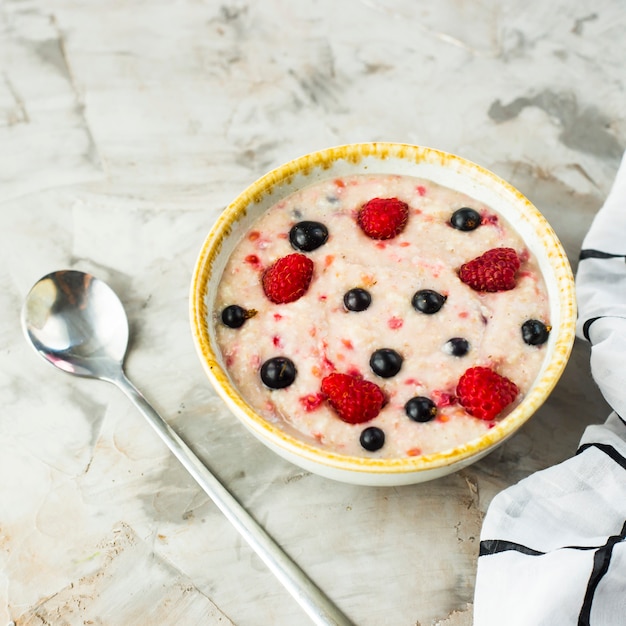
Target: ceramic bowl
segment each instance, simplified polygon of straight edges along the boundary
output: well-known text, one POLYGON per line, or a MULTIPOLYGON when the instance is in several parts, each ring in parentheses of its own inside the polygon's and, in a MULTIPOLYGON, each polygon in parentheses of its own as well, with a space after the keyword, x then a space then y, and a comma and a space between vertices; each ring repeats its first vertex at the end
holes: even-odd
POLYGON ((210 231, 201 249, 194 271, 190 295, 190 312, 193 337, 201 363, 211 383, 233 413, 257 438, 282 457, 304 469, 328 478, 361 485, 396 486, 431 480, 461 469, 483 457, 514 434, 542 405, 558 381, 567 363, 575 336, 575 293, 572 272, 565 253, 552 228, 538 210, 515 188, 489 171, 458 156, 433 149, 405 144, 367 143, 335 147, 300 157, 264 175, 236 198, 223 212, 210 231), (382 459, 344 456, 315 447, 271 424, 253 410, 240 395, 227 372, 217 343, 212 312, 218 284, 229 256, 237 242, 263 212, 294 191, 323 179, 351 175, 361 173, 391 173, 424 178, 462 192, 492 207, 514 227, 537 259, 547 285, 552 329, 541 371, 524 399, 512 412, 479 438, 445 451, 408 458, 382 459))

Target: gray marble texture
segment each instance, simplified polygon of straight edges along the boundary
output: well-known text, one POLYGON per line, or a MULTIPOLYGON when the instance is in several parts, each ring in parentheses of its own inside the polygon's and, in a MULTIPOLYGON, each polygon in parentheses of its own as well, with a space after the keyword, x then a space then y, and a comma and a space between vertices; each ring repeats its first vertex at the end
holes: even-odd
POLYGON ((195 353, 188 322, 188 291, 194 262, 207 231, 226 204, 264 172, 304 153, 338 144, 379 140, 427 145, 464 156, 504 177, 530 198, 551 222, 575 267, 583 235, 607 193, 626 145, 626 8, 622 0, 489 0, 302 1, 124 0, 97 3, 74 0, 0 0, 0 572, 0 626, 11 624, 232 624, 242 626, 307 624, 299 608, 169 453, 122 394, 110 385, 68 377, 40 360, 23 339, 19 321, 21 301, 35 280, 57 268, 89 270, 110 283, 126 304, 133 335, 126 371, 149 399, 285 549, 359 626, 469 626, 481 521, 492 497, 506 486, 573 454, 585 425, 604 420, 609 411, 590 378, 587 345, 578 341, 563 378, 543 408, 513 439, 482 461, 445 479, 403 488, 363 488, 332 482, 304 472, 276 457, 239 426, 210 388, 195 353))

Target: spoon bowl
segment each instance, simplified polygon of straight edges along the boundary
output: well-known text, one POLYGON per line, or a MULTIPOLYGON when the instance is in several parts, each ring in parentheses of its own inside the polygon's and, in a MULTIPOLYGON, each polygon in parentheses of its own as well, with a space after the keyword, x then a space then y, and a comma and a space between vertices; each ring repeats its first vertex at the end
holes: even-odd
POLYGON ((123 365, 128 343, 129 329, 126 314, 121 302, 115 293, 107 284, 91 275, 76 270, 63 270, 48 274, 39 280, 28 293, 23 306, 21 319, 25 336, 40 356, 66 373, 112 382, 122 390, 144 416, 171 451, 278 579, 315 624, 348 626, 352 623, 322 592, 287 555, 200 460, 180 437, 154 409, 124 374, 123 365))
POLYGON ((22 320, 25 333, 39 354, 58 368, 75 375, 112 381, 118 378, 127 349, 129 333, 126 315, 122 304, 111 288, 104 282, 88 274, 70 269, 49 274, 36 283, 26 298, 22 314, 22 320))

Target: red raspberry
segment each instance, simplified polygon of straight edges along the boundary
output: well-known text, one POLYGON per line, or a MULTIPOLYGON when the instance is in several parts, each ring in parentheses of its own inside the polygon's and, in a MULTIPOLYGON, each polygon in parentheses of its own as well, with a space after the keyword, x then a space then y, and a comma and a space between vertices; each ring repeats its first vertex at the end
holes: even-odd
POLYGON ((403 231, 408 220, 409 208, 407 204, 397 198, 375 198, 365 203, 359 211, 357 218, 357 222, 365 234, 372 239, 383 240, 394 238, 403 231))
POLYGON ((458 382, 456 392, 460 403, 470 415, 488 421, 493 419, 510 404, 514 401, 519 392, 517 385, 507 378, 486 367, 472 367, 465 371, 458 382))
POLYGON ((482 255, 462 265, 459 271, 459 279, 476 291, 485 292, 495 292, 513 289, 516 285, 516 275, 520 265, 520 260, 515 250, 511 248, 502 247, 489 250, 482 255))
POLYGON ((385 399, 383 392, 375 383, 367 381, 360 377, 335 372, 322 379, 321 390, 326 397, 329 403, 341 419, 345 422, 353 424, 366 422, 376 417, 384 405, 385 399))
POLYGON ((294 302, 304 295, 308 289, 313 275, 314 265, 311 259, 300 253, 294 253, 277 259, 262 275, 262 284, 265 294, 272 303, 281 304, 294 302))

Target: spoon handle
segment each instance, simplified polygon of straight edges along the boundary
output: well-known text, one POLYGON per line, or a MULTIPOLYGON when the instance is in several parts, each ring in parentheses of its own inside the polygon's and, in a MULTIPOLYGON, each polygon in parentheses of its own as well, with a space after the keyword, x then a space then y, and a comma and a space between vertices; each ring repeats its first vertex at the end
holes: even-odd
POLYGON ((352 622, 340 611, 290 558, 224 486, 216 476, 212 474, 180 437, 155 410, 127 377, 122 373, 113 382, 122 390, 141 412, 171 451, 258 555, 316 625, 323 626, 352 626, 352 622))

